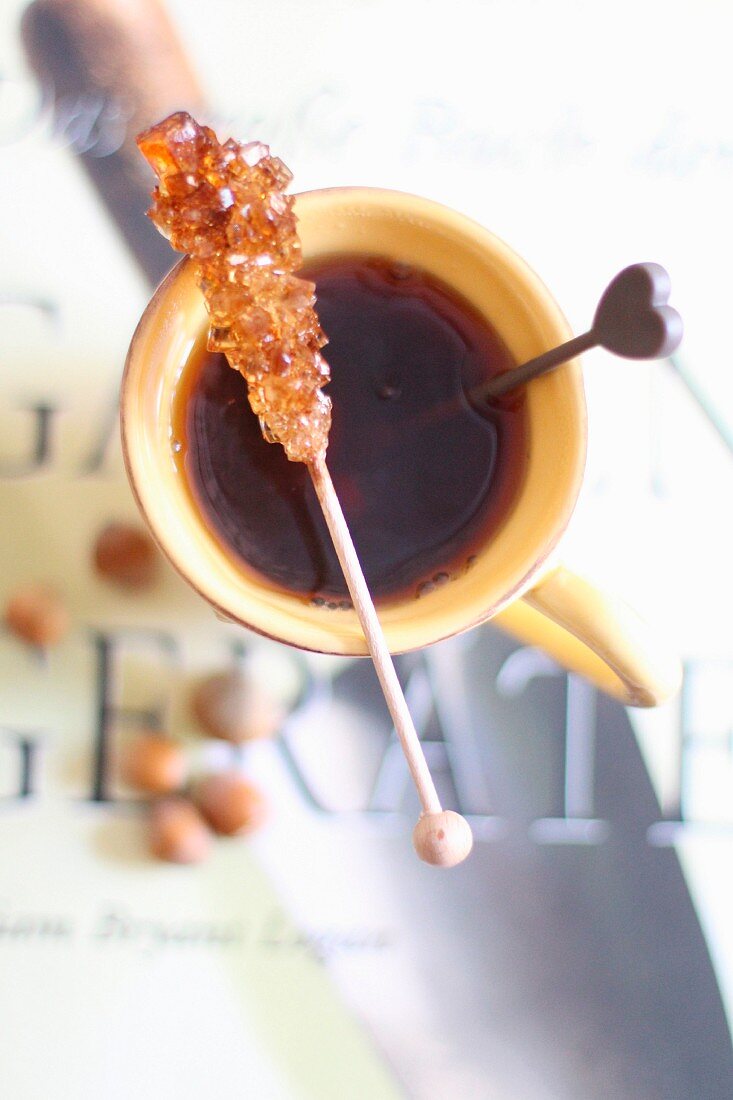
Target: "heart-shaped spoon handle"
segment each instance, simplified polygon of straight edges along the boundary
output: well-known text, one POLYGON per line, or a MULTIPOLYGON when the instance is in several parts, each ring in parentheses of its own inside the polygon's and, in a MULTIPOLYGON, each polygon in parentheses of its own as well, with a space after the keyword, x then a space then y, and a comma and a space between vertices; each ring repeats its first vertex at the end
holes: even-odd
POLYGON ((594 317, 592 330, 600 346, 622 357, 636 359, 666 358, 680 345, 683 329, 680 316, 668 303, 671 290, 671 281, 665 269, 656 263, 641 263, 627 267, 614 278, 602 295, 594 317))
POLYGON ((590 331, 498 376, 481 389, 481 397, 488 402, 551 370, 596 345, 622 357, 636 359, 651 359, 668 357, 679 345, 683 332, 682 318, 668 303, 671 285, 667 271, 656 263, 642 263, 628 266, 614 278, 601 297, 590 331))

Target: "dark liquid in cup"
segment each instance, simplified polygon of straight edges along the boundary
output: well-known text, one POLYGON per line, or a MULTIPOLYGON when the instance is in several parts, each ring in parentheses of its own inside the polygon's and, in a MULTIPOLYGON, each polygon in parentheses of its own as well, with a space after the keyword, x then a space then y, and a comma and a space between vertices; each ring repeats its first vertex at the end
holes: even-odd
MULTIPOLYGON (((302 273, 317 283, 317 309, 329 342, 324 351, 333 375, 327 390, 334 404, 327 462, 373 597, 381 601, 425 593, 469 567, 475 550, 496 532, 511 509, 526 468, 527 437, 524 396, 509 398, 496 410, 477 412, 465 395, 472 387, 514 364, 496 331, 461 297, 423 271, 376 258, 337 257, 309 265, 302 273)), ((174 456, 202 518, 237 562, 275 586, 333 607, 348 606, 348 591, 305 465, 289 462, 280 446, 266 443, 247 401, 246 383, 221 354, 207 352, 203 343, 190 356, 175 394, 172 422, 174 456)))

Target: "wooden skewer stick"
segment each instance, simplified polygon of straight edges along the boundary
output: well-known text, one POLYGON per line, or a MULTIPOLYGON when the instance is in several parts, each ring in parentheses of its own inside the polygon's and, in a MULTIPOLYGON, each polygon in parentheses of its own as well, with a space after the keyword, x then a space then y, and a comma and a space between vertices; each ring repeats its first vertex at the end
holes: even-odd
POLYGON ((682 338, 683 328, 680 316, 668 303, 671 286, 668 274, 660 265, 653 263, 639 263, 626 268, 615 277, 602 295, 589 331, 515 368, 508 370, 474 392, 473 397, 490 401, 551 370, 593 347, 600 346, 621 357, 635 359, 667 358, 678 346, 682 338))
POLYGON ((420 858, 431 864, 448 867, 453 866, 466 858, 472 848, 472 835, 469 825, 462 816, 452 811, 443 811, 413 722, 342 510, 325 461, 322 457, 308 467, 357 614, 398 736, 423 809, 413 835, 415 848, 420 858))
MULTIPOLYGON (((389 653, 353 543, 326 465, 324 444, 320 457, 307 465, 377 672, 378 677, 422 805, 423 811, 412 835, 415 849, 422 860, 440 866, 452 866, 464 860, 472 848, 472 831, 463 817, 452 811, 443 811, 389 653)), ((204 131, 188 114, 179 111, 137 137, 138 145, 162 183, 153 195, 153 220, 160 225, 159 199, 165 191, 169 160, 160 156, 160 142, 178 164, 169 147, 171 141, 190 143, 195 136, 199 160, 202 148, 215 158, 222 152, 212 131, 204 131)), ((212 284, 206 260, 209 253, 195 242, 191 255, 196 263, 199 286, 210 285, 204 296, 211 313, 211 290, 222 277, 218 265, 235 263, 232 249, 222 246, 219 197, 215 202, 204 192, 199 213, 219 252, 212 284)), ((267 408, 261 409, 263 388, 254 402, 267 440, 280 439, 292 460, 308 459, 303 446, 303 413, 296 422, 290 404, 286 402, 285 433, 269 431, 270 412, 282 416, 277 388, 272 400, 268 397, 267 408)), ((276 333, 278 341, 299 340, 304 322, 299 312, 297 324, 272 323, 271 339, 276 333)), ((187 230, 181 233, 175 217, 171 226, 166 213, 165 234, 179 251, 188 251, 192 242, 187 230)), ((318 390, 328 378, 328 370, 311 345, 310 373, 306 373, 318 390)), ((242 306, 232 309, 230 305, 217 315, 216 327, 230 332, 238 322, 242 306)), ((292 222, 286 221, 275 231, 275 239, 286 250, 291 247, 292 222)), ((282 195, 276 171, 266 190, 273 196, 282 195)), ((232 366, 241 370, 250 386, 252 381, 236 355, 229 359, 232 366)), ((231 190, 228 209, 243 214, 246 206, 235 204, 231 190)), ((193 184, 203 167, 194 157, 193 184)), ((322 424, 323 406, 316 401, 314 406, 320 418, 314 425, 322 424)), ((262 251, 269 247, 269 237, 262 242, 262 251)), ((294 371, 295 386, 303 384, 294 371)), ((241 157, 246 157, 245 147, 239 147, 241 157)), ((280 310, 280 299, 275 295, 275 306, 280 310)), ((289 217, 290 206, 285 201, 285 210, 289 217)), ((309 324, 317 323, 314 313, 309 324)), ((312 393, 304 387, 306 398, 312 393)))

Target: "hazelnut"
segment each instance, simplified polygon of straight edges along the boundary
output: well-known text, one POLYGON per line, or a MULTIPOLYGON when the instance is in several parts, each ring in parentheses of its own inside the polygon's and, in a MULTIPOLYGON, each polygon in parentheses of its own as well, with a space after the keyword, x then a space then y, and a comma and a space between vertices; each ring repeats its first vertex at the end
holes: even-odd
POLYGON ((265 797, 259 789, 235 771, 228 771, 207 776, 196 785, 194 792, 194 799, 203 816, 215 832, 225 835, 232 835, 252 832, 261 826, 268 815, 268 805, 265 797))
POLYGON ((193 713, 207 735, 236 743, 271 737, 276 733, 283 719, 283 713, 280 704, 251 677, 239 671, 231 671, 213 675, 202 681, 194 691, 191 702, 193 713))
POLYGON ((155 731, 144 730, 137 733, 133 739, 122 751, 120 763, 120 775, 124 782, 132 787, 150 794, 168 794, 182 788, 186 777, 186 762, 184 753, 180 745, 175 739, 155 731))
POLYGON ((159 555, 151 536, 142 528, 124 523, 111 523, 101 531, 97 538, 94 549, 94 562, 97 573, 106 580, 126 589, 148 589, 154 582, 158 573, 159 555))
POLYGON ((5 612, 5 621, 9 630, 18 637, 31 644, 42 647, 56 645, 69 629, 69 616, 65 603, 56 591, 46 585, 39 583, 31 583, 17 590, 9 599, 5 612))
POLYGON ((183 798, 165 798, 155 803, 152 808, 149 825, 149 843, 151 854, 164 861, 184 864, 197 863, 203 861, 209 854, 211 846, 211 834, 201 815, 191 802, 183 798))

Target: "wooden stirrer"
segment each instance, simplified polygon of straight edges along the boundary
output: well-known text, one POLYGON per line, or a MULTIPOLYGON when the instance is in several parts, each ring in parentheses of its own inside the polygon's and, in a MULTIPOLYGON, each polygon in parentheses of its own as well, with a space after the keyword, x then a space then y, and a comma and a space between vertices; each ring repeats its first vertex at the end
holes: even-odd
POLYGON ((498 376, 471 394, 479 400, 490 401, 551 370, 595 346, 600 346, 619 356, 634 359, 654 359, 667 357, 679 346, 683 332, 682 320, 676 310, 668 305, 671 283, 666 270, 656 263, 640 263, 625 268, 610 283, 601 298, 589 331, 529 361, 498 376))
POLYGON ((375 667, 380 684, 423 809, 413 834, 414 847, 419 857, 430 864, 446 867, 454 866, 466 858, 472 847, 472 834, 466 819, 456 812, 443 810, 413 722, 344 516, 324 458, 320 458, 308 467, 341 567, 375 667))

